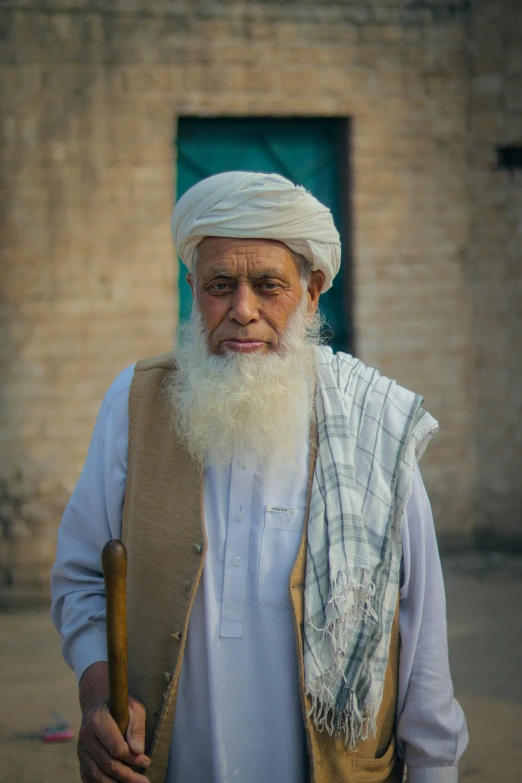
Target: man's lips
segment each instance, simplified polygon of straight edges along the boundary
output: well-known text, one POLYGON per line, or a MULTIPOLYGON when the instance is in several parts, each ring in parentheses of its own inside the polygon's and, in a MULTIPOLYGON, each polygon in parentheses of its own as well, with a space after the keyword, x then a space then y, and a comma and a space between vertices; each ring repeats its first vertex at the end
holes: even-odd
POLYGON ((221 341, 221 345, 226 348, 233 351, 245 353, 257 351, 265 346, 265 341, 257 340, 250 340, 229 339, 221 341))

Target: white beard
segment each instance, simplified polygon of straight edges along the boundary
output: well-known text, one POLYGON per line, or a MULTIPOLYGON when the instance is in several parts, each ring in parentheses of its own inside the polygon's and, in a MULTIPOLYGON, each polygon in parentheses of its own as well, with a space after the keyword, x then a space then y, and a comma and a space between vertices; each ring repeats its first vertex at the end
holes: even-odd
POLYGON ((310 317, 306 312, 306 300, 304 297, 280 339, 279 349, 268 354, 243 354, 230 351, 223 355, 209 354, 206 331, 198 307, 194 305, 190 321, 182 327, 179 347, 176 353, 178 369, 169 391, 173 402, 176 430, 194 459, 201 465, 227 466, 234 456, 243 455, 255 460, 260 467, 291 467, 297 463, 299 446, 308 438, 315 391, 315 371, 314 348, 320 341, 321 318, 317 314, 310 325, 310 317))

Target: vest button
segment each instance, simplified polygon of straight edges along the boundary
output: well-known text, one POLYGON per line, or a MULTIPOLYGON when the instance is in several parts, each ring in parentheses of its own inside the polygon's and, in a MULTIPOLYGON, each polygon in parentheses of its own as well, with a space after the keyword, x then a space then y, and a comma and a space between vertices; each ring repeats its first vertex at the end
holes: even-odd
POLYGON ((171 677, 170 673, 166 671, 164 673, 164 678, 166 683, 170 683, 171 677))
POLYGON ((182 636, 182 632, 178 630, 171 634, 171 638, 172 637, 178 640, 181 640, 182 636))
POLYGON ((193 551, 197 554, 201 554, 203 549, 203 548, 200 544, 194 543, 193 546, 193 551))

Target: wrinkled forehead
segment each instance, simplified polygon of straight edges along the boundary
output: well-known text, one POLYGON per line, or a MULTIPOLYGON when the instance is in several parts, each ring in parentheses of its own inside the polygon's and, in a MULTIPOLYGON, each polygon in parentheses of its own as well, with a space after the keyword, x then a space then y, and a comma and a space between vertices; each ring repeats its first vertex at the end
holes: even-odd
POLYGON ((197 246, 197 277, 206 277, 215 275, 222 271, 228 275, 243 274, 258 276, 270 273, 282 275, 287 277, 297 275, 298 271, 294 255, 290 249, 282 242, 275 240, 248 238, 207 237, 197 246))

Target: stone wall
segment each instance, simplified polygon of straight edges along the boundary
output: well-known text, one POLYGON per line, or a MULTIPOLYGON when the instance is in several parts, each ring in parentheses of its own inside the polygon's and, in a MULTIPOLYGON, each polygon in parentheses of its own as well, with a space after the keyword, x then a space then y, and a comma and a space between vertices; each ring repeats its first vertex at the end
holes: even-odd
MULTIPOLYGON (((469 8, 466 2, 241 2, 166 2, 162 0, 47 0, 46 4, 20 0, 0 10, 1 211, 2 287, 0 306, 0 522, 0 583, 4 602, 43 596, 61 511, 81 469, 99 402, 115 373, 138 357, 169 349, 175 332, 177 270, 168 227, 174 189, 174 144, 177 116, 338 116, 351 118, 354 222, 354 308, 357 354, 426 397, 426 406, 441 422, 441 431, 422 462, 441 540, 470 542, 476 521, 503 532, 505 510, 514 511, 517 481, 509 447, 499 439, 491 421, 491 410, 510 395, 508 377, 490 334, 512 351, 517 318, 513 280, 506 275, 493 310, 487 307, 492 265, 514 269, 516 220, 512 196, 520 182, 500 173, 502 206, 489 194, 484 201, 473 197, 475 178, 489 184, 492 149, 498 141, 481 140, 481 109, 472 102, 476 91, 488 87, 483 22, 475 17, 492 11, 494 0, 469 8), (487 466, 477 452, 498 448, 498 486, 489 483, 487 466), (494 262, 484 247, 482 209, 490 214, 488 241, 496 247, 494 262), (476 395, 475 376, 482 380, 495 372, 493 384, 476 395), (477 415, 482 423, 478 440, 473 435, 477 415), (476 337, 480 340, 481 363, 476 363, 476 337), (477 330, 476 317, 490 326, 477 330), (470 58, 477 75, 469 80, 470 58)), ((503 94, 520 107, 514 86, 502 83, 503 94)), ((502 420, 504 430, 516 421, 512 405, 502 420)))

